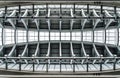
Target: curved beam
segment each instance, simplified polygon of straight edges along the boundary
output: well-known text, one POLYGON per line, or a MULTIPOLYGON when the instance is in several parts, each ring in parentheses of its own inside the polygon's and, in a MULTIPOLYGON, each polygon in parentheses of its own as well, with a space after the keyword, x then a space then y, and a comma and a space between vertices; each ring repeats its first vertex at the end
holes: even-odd
MULTIPOLYGON (((93 25, 94 25, 93 29, 95 29, 98 24, 101 20, 102 19, 93 19, 93 25)), ((94 9, 93 8, 93 13, 94 17, 100 17, 94 9)))
POLYGON ((48 48, 47 52, 46 57, 49 57, 50 53, 50 43, 49 41, 48 48))
POLYGON ((75 54, 74 54, 72 42, 70 42, 70 46, 72 57, 75 57, 75 54))
MULTIPOLYGON (((84 30, 84 27, 87 21, 87 19, 81 19, 82 30, 83 28, 84 30)), ((82 9, 81 8, 82 17, 87 17, 85 14, 84 10, 82 9)))
MULTIPOLYGON (((38 19, 34 19, 34 21, 38 30, 39 30, 39 20, 38 19)), ((38 17, 39 15, 39 9, 37 9, 36 15, 33 17, 38 17)))
MULTIPOLYGON (((115 21, 114 19, 106 19, 105 23, 106 23, 105 29, 107 29, 111 23, 115 21)), ((106 17, 114 17, 111 15, 110 14, 106 9, 105 12, 106 17)))
MULTIPOLYGON (((7 21, 11 24, 14 29, 16 28, 15 25, 16 21, 13 19, 8 18, 7 21)), ((7 17, 15 17, 16 13, 16 10, 15 10, 7 17)))
POLYGON ((11 54, 13 54, 15 49, 16 49, 16 43, 12 48, 9 54, 8 55, 9 57, 13 55, 11 54))
MULTIPOLYGON (((26 29, 29 27, 27 27, 28 23, 28 20, 23 18, 24 19, 21 19, 22 22, 26 29)), ((26 9, 23 15, 22 16, 22 17, 26 17, 28 14, 28 9, 26 9)))
MULTIPOLYGON (((36 48, 34 56, 37 57, 38 55, 39 50, 40 52, 39 47, 39 43, 38 43, 36 48)), ((39 60, 36 59, 36 60, 39 65, 39 60)))

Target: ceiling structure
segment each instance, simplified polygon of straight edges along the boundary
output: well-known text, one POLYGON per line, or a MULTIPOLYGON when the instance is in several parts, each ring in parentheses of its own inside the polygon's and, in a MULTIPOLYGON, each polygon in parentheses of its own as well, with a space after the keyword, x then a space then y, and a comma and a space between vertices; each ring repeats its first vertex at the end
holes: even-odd
POLYGON ((78 1, 79 0, 73 1, 41 1, 26 1, 22 2, 22 0, 18 2, 16 1, 1 1, 0 4, 1 5, 0 12, 0 47, 0 68, 8 70, 12 70, 40 72, 49 72, 53 71, 60 72, 79 72, 77 73, 83 72, 85 73, 90 72, 94 73, 107 71, 107 72, 115 70, 119 71, 120 65, 120 47, 119 49, 120 41, 120 30, 119 25, 120 15, 119 0, 118 2, 114 1, 78 1))

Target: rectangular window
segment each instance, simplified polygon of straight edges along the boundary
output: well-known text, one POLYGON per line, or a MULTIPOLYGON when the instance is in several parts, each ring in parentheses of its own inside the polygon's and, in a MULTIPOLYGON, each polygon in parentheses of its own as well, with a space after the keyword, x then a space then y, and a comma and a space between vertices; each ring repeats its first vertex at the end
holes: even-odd
POLYGON ((14 30, 12 29, 4 29, 4 44, 13 44, 14 42, 14 30))
POLYGON ((106 43, 109 44, 117 44, 117 29, 110 29, 106 30, 106 43))
POLYGON ((49 40, 49 32, 41 32, 43 31, 39 32, 39 39, 40 41, 44 41, 45 39, 45 41, 49 40))
POLYGON ((28 41, 26 39, 26 30, 17 30, 16 33, 16 37, 17 43, 24 42, 28 41))
POLYGON ((81 41, 81 32, 72 32, 72 40, 75 41, 73 40, 77 41, 81 41))
POLYGON ((84 31, 83 34, 83 41, 92 41, 92 31, 84 31))
POLYGON ((61 40, 70 40, 70 32, 61 32, 61 40))
POLYGON ((94 32, 94 42, 97 42, 104 43, 104 31, 102 30, 97 30, 95 31, 94 32))
POLYGON ((28 31, 28 40, 31 41, 38 41, 38 32, 36 31, 28 31))
POLYGON ((60 33, 58 32, 50 32, 50 40, 60 40, 60 33))

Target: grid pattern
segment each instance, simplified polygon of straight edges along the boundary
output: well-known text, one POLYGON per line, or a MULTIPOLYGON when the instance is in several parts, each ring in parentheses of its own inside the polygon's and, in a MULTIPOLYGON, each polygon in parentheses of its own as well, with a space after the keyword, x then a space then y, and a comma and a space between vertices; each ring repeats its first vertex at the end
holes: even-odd
POLYGON ((104 31, 102 30, 97 30, 99 31, 94 31, 94 42, 97 42, 104 43, 104 31))
POLYGON ((36 31, 28 31, 28 35, 29 41, 38 41, 38 32, 36 31))
POLYGON ((58 32, 50 32, 50 40, 60 40, 60 33, 58 32))
POLYGON ((43 40, 48 41, 49 39, 49 32, 39 32, 39 40, 41 41, 45 41, 43 40))
MULTIPOLYGON (((39 38, 39 40, 42 41, 48 41, 49 39, 54 41, 55 40, 60 40, 61 37, 61 40, 70 40, 77 41, 81 41, 81 32, 77 31, 74 31, 70 33, 69 31, 64 32, 66 31, 61 32, 61 36, 60 37, 60 32, 54 31, 55 32, 51 31, 50 33, 47 31, 40 31, 39 33, 39 37, 38 35, 38 31, 33 30, 29 30, 28 33, 28 40, 29 42, 34 41, 38 41, 38 36, 39 38)), ((106 32, 106 43, 108 44, 112 44, 116 45, 117 43, 117 29, 107 29, 106 32)), ((15 38, 14 33, 14 29, 5 28, 4 31, 4 35, 3 33, 4 39, 4 44, 14 44, 15 41, 14 38, 15 40, 14 36, 15 38)), ((94 33, 94 42, 104 43, 105 41, 105 31, 103 30, 95 30, 94 33)), ((18 43, 22 42, 26 42, 27 40, 26 34, 27 34, 26 30, 17 30, 16 33, 16 42, 18 43)), ((92 42, 93 36, 92 37, 93 33, 92 31, 83 31, 83 41, 87 41, 92 42)), ((0 45, 2 45, 2 28, 0 28, 1 31, 0 32, 1 33, 0 36, 1 37, 0 40, 0 45)), ((120 42, 120 37, 119 40, 120 42)), ((120 35, 120 32, 119 33, 120 35)))
POLYGON ((16 36, 17 43, 24 42, 28 41, 25 39, 27 39, 26 36, 26 30, 17 30, 16 33, 17 33, 16 36))
POLYGON ((84 31, 83 34, 83 41, 90 41, 91 43, 92 39, 92 31, 84 31))
POLYGON ((109 44, 117 44, 117 29, 108 29, 110 30, 106 30, 106 43, 109 44))
POLYGON ((12 29, 4 29, 4 44, 13 44, 14 42, 14 30, 12 29))
POLYGON ((61 40, 70 40, 70 32, 61 32, 61 40))
POLYGON ((72 32, 72 40, 79 41, 81 41, 81 32, 72 32))

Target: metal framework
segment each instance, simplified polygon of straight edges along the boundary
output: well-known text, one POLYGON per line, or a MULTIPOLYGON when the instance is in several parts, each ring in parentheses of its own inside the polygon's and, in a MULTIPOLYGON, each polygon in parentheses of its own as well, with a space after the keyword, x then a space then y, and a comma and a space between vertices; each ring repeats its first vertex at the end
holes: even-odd
POLYGON ((99 6, 95 6, 92 9, 92 5, 86 4, 88 5, 82 5, 74 4, 70 5, 60 4, 54 4, 38 5, 32 4, 34 5, 25 6, 21 6, 21 5, 13 7, 13 8, 9 7, 1 8, 0 11, 0 26, 2 30, 1 35, 1 41, 2 41, 0 49, 0 68, 6 69, 6 70, 10 69, 22 71, 22 70, 33 71, 33 72, 38 71, 47 71, 45 72, 53 71, 57 71, 61 72, 64 71, 81 72, 79 71, 90 72, 102 71, 106 70, 108 71, 115 70, 119 70, 120 66, 120 62, 119 33, 119 24, 120 16, 119 18, 120 13, 119 12, 120 8, 114 7, 108 7, 112 9, 106 9, 104 5, 99 6), (9 38, 13 38, 14 42, 14 43, 10 44, 6 44, 4 43, 6 38, 9 33, 5 33, 5 29, 13 29, 14 31, 14 36, 9 38), (104 38, 102 42, 96 42, 95 37, 104 38), (96 31, 103 31, 102 36, 97 35, 96 31), (117 39, 116 43, 111 43, 109 39, 112 39, 116 40, 117 39), (114 29, 115 29, 116 33, 107 30, 114 29), (33 41, 29 41, 31 37, 35 39, 33 41), (23 43, 19 41, 22 37, 23 39, 23 43), (33 33, 29 33, 29 31, 34 31, 33 33), (33 34, 34 32, 34 36, 28 36, 32 34, 33 34), (113 38, 112 38, 111 38, 111 33, 113 38))

